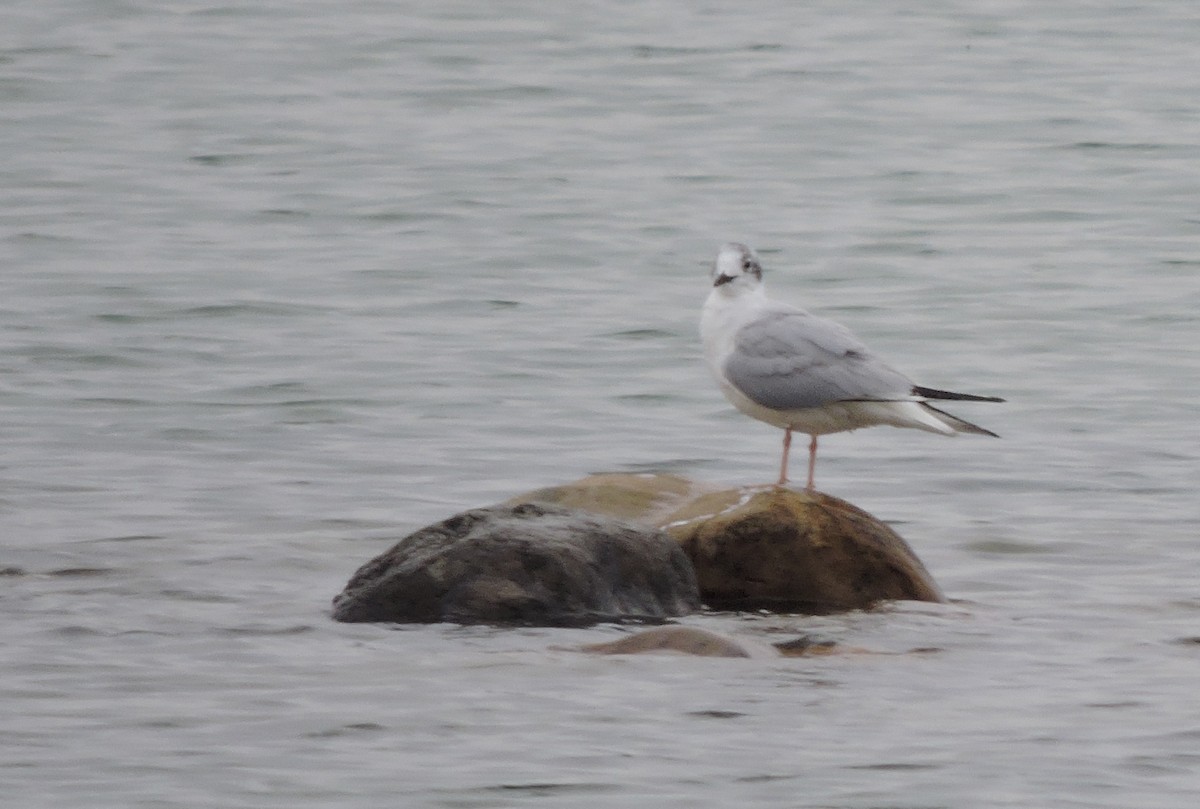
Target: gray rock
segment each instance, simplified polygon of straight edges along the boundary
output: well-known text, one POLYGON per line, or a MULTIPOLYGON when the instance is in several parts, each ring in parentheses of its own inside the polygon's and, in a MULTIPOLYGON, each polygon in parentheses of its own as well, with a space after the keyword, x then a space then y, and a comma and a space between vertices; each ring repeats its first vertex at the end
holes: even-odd
POLYGON ((659 620, 692 612, 700 606, 693 568, 677 542, 661 531, 555 506, 532 503, 514 506, 497 506, 468 511, 417 531, 360 568, 333 602, 333 618, 347 622, 437 622, 577 626, 604 621, 659 620))

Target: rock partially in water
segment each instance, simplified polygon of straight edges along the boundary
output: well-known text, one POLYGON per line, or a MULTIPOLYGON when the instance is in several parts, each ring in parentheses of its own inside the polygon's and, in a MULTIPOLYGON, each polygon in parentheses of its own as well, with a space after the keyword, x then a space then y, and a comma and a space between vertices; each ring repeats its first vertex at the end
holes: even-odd
POLYGON ((510 502, 542 501, 564 503, 600 514, 614 514, 667 531, 678 541, 694 564, 702 598, 709 606, 720 609, 754 609, 822 613, 868 608, 884 600, 943 601, 943 597, 931 576, 904 540, 884 523, 846 501, 820 493, 770 486, 718 490, 669 475, 596 475, 577 482, 529 493, 510 502))
POLYGON ((528 504, 470 510, 415 532, 360 568, 334 600, 333 618, 348 622, 435 622, 578 626, 602 621, 657 620, 689 613, 700 607, 693 569, 678 544, 661 531, 555 506, 528 504))
POLYGON ((905 541, 887 525, 848 502, 820 493, 772 487, 752 492, 737 492, 737 501, 725 492, 700 498, 675 515, 664 527, 678 540, 695 567, 701 595, 707 605, 720 609, 758 609, 826 613, 868 608, 884 600, 943 601, 943 597, 933 579, 905 541))

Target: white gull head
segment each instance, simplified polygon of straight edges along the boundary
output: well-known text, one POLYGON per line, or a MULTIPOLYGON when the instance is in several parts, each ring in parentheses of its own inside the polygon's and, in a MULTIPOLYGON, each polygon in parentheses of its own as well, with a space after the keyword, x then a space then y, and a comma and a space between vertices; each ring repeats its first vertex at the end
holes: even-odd
POLYGON ((762 270, 760 261, 756 252, 748 246, 740 243, 730 242, 721 247, 713 266, 712 275, 714 289, 720 289, 725 295, 737 295, 744 291, 759 287, 762 279, 762 270))

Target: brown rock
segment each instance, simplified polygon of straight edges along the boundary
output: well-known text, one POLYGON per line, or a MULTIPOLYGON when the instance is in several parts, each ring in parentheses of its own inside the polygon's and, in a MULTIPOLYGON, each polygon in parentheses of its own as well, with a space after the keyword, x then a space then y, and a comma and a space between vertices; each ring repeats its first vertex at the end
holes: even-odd
POLYGON ((698 483, 676 475, 608 473, 594 475, 567 484, 539 489, 523 494, 508 501, 509 505, 533 502, 546 503, 658 527, 671 518, 684 506, 704 494, 717 491, 719 487, 698 483))
POLYGON ((772 486, 720 490, 668 475, 598 475, 573 483, 529 493, 510 502, 547 501, 664 529, 678 541, 694 565, 703 601, 717 609, 770 609, 780 611, 824 613, 866 608, 885 600, 915 600, 939 602, 944 599, 931 576, 904 540, 885 524, 850 503, 828 495, 772 486))
POLYGON ((709 495, 689 504, 662 527, 679 541, 695 567, 701 595, 706 604, 719 609, 768 609, 821 613, 867 608, 882 600, 943 601, 942 594, 926 569, 904 540, 885 524, 847 502, 824 494, 771 487, 763 489, 709 495), (729 503, 735 493, 741 499, 729 503))

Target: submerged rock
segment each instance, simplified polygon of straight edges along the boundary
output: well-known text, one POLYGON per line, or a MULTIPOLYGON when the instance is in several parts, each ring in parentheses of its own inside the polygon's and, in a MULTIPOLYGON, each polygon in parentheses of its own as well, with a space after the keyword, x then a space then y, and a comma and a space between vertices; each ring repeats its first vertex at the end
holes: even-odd
MULTIPOLYGON (((832 641, 803 636, 787 641, 768 644, 757 639, 726 635, 699 628, 677 625, 670 625, 637 632, 610 642, 585 645, 578 650, 594 654, 616 655, 661 653, 708 657, 728 657, 766 659, 784 657, 803 657, 837 655, 879 654, 862 648, 841 646, 832 641)), ((930 651, 917 649, 911 652, 930 651)))
POLYGON ((673 625, 654 628, 631 634, 614 641, 582 646, 581 651, 597 654, 621 655, 626 654, 667 653, 711 657, 772 658, 781 656, 776 648, 768 644, 744 638, 737 638, 694 627, 673 625))
POLYGON ((939 588, 906 542, 888 526, 850 503, 828 495, 773 486, 718 490, 669 475, 596 475, 571 484, 532 492, 510 502, 542 501, 564 503, 599 514, 613 514, 667 531, 678 541, 694 565, 702 600, 717 609, 761 609, 824 613, 866 608, 885 600, 943 601, 939 588))
POLYGON ((583 625, 602 621, 655 620, 686 614, 700 607, 693 569, 678 544, 660 530, 541 503, 473 509, 417 531, 359 569, 334 601, 333 618, 347 622, 436 622, 544 625, 583 625))

